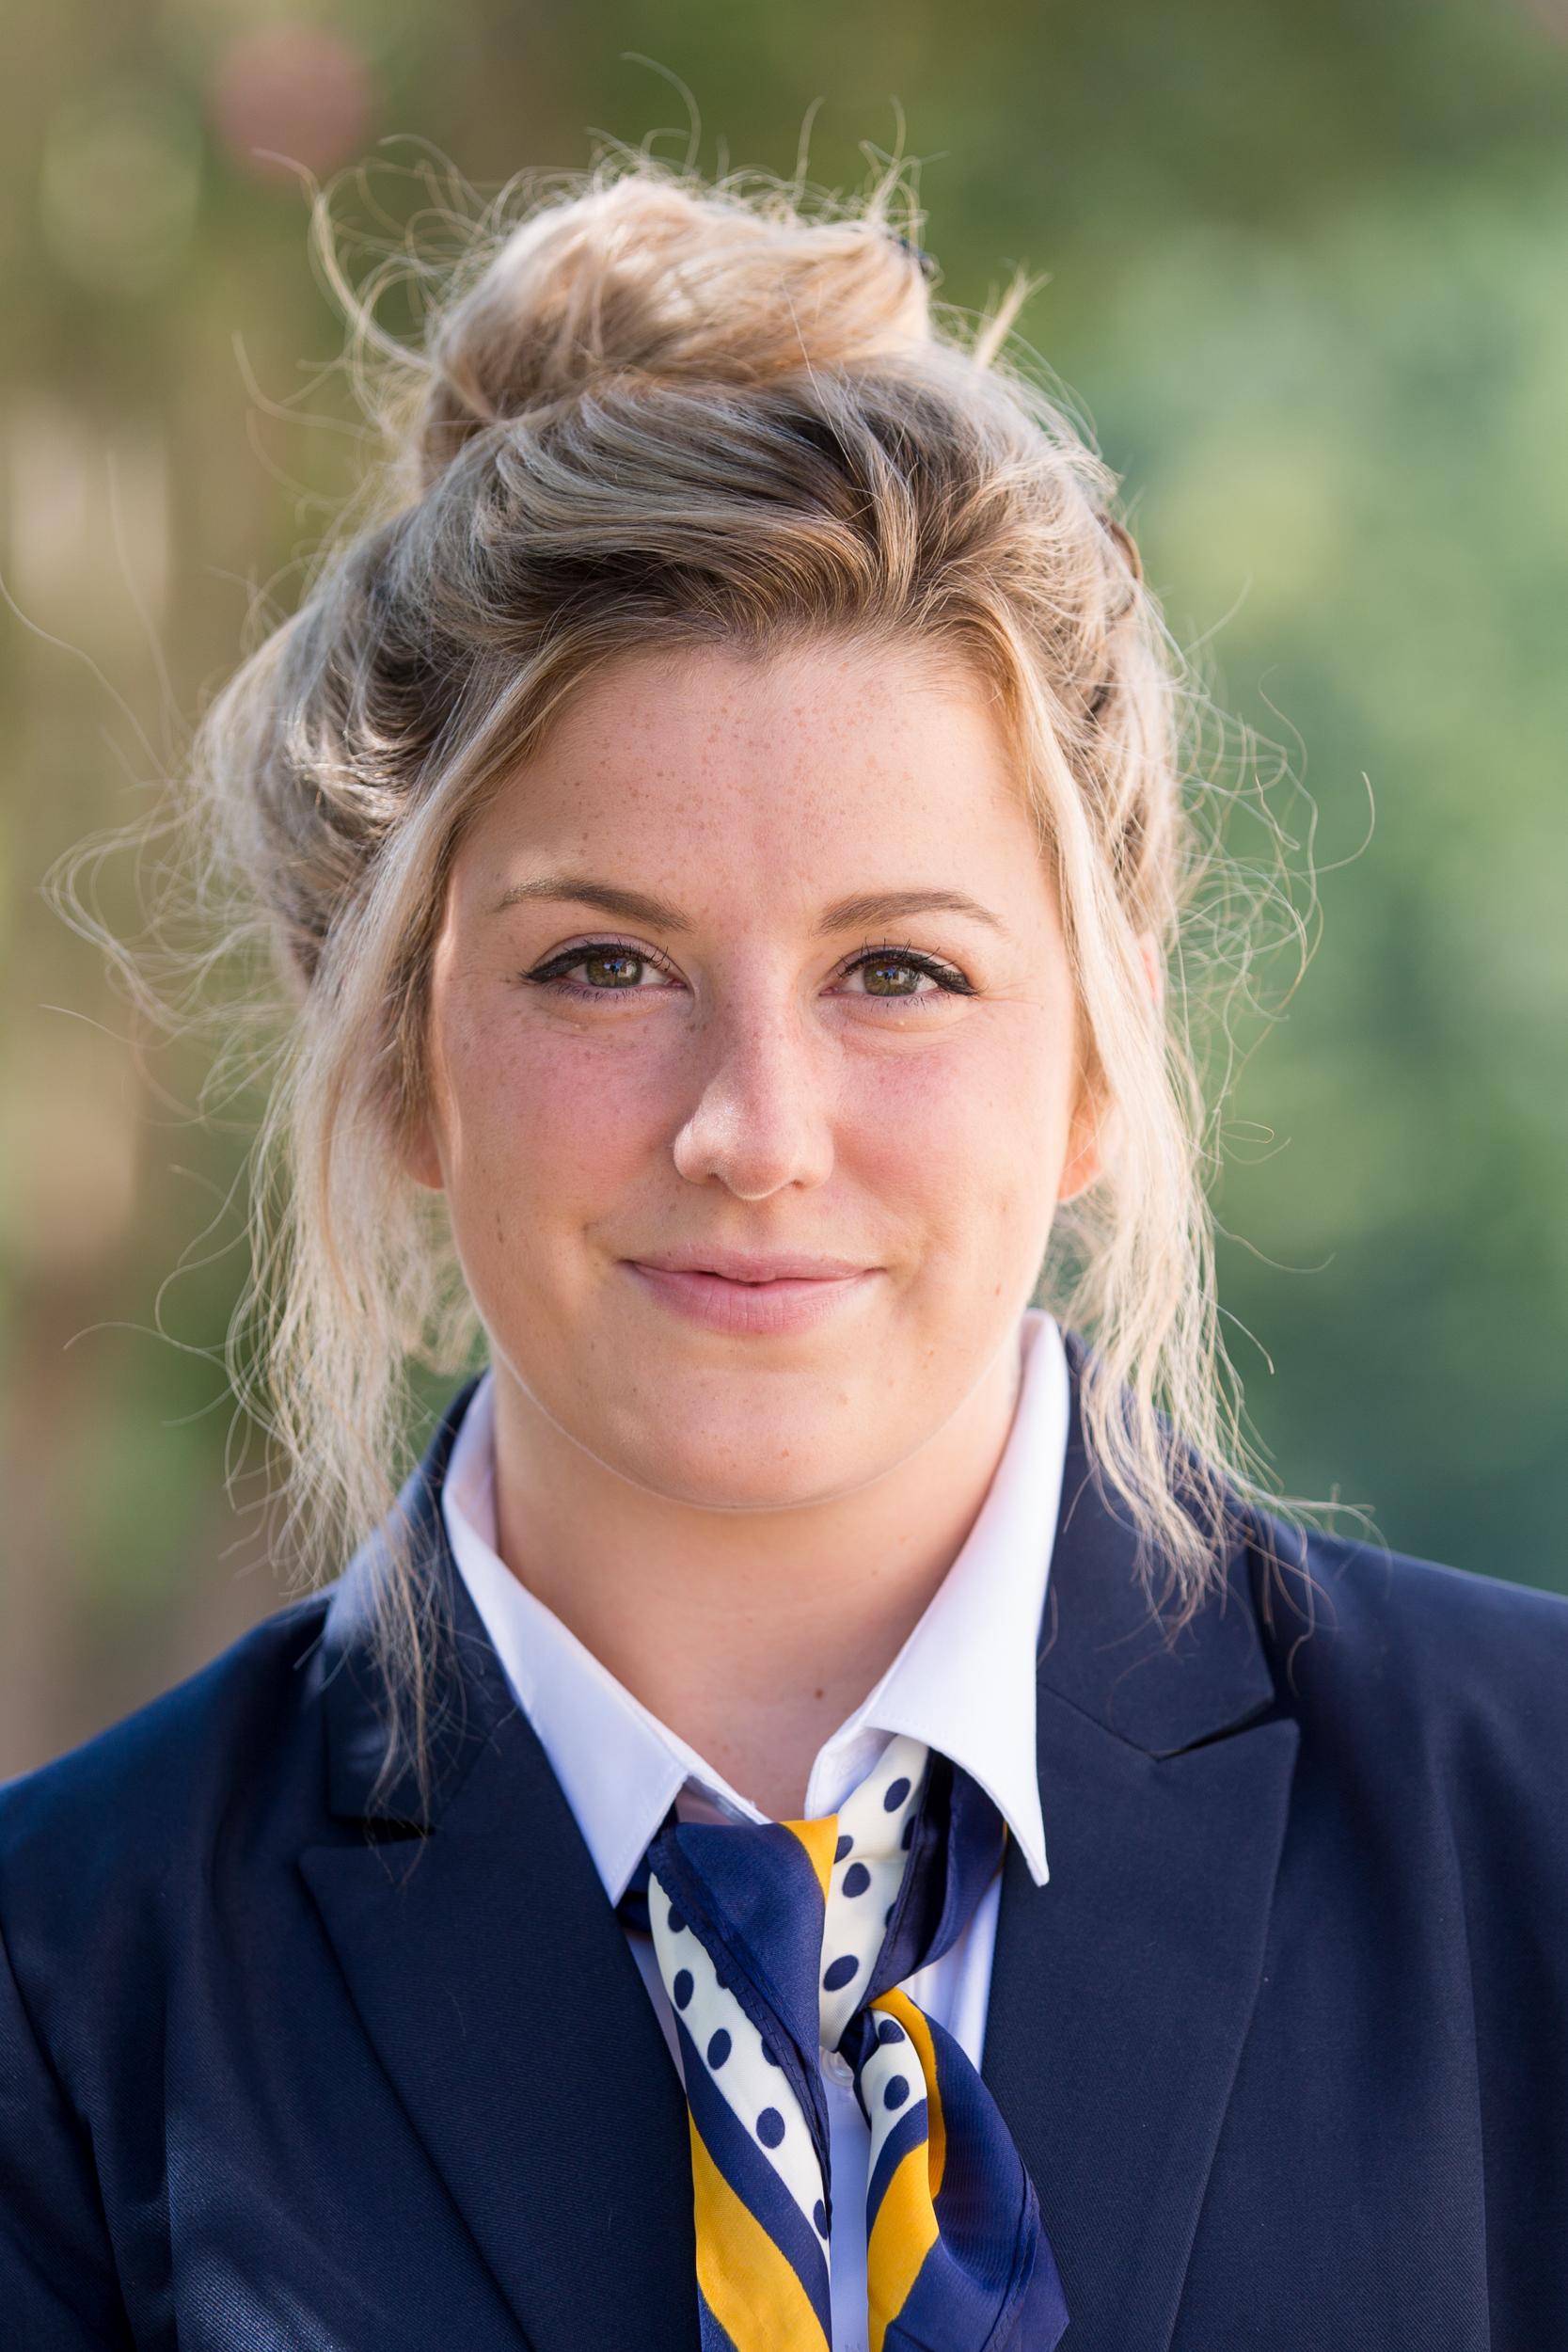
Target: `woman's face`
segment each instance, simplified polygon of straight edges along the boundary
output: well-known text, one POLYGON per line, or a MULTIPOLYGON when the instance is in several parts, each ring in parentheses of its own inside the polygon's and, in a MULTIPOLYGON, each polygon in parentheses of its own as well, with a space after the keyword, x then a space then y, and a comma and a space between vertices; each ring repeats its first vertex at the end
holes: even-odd
POLYGON ((908 650, 842 644, 758 660, 721 648, 626 657, 582 688, 543 748, 477 818, 459 846, 434 961, 431 1009, 432 1112, 411 1172, 446 1191, 460 1258, 513 1410, 536 1411, 610 1471, 674 1502, 752 1510, 827 1500, 894 1470, 935 1435, 1000 1359, 1037 1278, 1055 1204, 1096 1172, 1088 1117, 1075 1117, 1078 1034, 1058 908, 983 692, 908 650), (837 1263, 837 1276, 760 1283, 733 1279, 796 1258, 837 1263), (657 1259, 731 1274, 657 1270, 657 1259))

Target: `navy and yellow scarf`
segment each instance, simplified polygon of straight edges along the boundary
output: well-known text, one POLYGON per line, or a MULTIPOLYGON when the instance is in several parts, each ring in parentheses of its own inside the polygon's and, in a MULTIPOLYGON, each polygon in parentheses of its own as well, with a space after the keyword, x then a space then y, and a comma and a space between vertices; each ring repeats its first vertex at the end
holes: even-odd
POLYGON ((1007 1829, 992 1801, 964 1771, 914 1739, 898 1736, 836 1814, 805 1820, 713 1825, 666 1820, 622 1904, 623 1917, 648 1930, 675 2017, 690 2128, 702 2352, 831 2352, 829 2133, 819 2055, 837 2049, 848 2062, 872 2137, 865 2213, 869 2352, 1053 2352, 1068 2323, 1062 2289, 1031 2181, 981 2075, 954 2037, 897 1988, 955 1943, 1001 1861, 1007 1829))

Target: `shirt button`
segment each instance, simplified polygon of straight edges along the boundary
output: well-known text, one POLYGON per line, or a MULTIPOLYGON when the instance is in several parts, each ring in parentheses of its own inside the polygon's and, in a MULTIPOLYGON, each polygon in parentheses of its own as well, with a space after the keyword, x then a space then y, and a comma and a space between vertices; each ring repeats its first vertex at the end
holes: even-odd
POLYGON ((846 2089, 853 2084, 853 2070, 848 2060, 838 2050, 825 2050, 822 2055, 823 2071, 832 2082, 846 2089))

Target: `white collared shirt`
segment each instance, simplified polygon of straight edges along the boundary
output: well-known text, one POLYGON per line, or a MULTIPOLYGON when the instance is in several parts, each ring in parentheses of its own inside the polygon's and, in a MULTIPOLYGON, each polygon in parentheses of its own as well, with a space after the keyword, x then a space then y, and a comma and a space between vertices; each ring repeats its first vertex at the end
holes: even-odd
MULTIPOLYGON (((1069 1407, 1069 1378, 1059 1326, 1043 1309, 1025 1309, 1020 1329, 1022 1377, 1010 1433, 977 1518, 943 1581, 880 1680, 817 1752, 808 1781, 804 1818, 834 1812, 869 1771, 892 1734, 913 1736, 964 1767, 995 1801, 1037 1885, 1048 1878, 1036 1756, 1036 1656, 1062 1483, 1069 1407)), ((517 1700, 546 1750, 612 1904, 617 1903, 673 1801, 680 1820, 760 1821, 767 1818, 673 1731, 649 1711, 503 1563, 496 1552, 493 1374, 486 1372, 462 1417, 441 1496, 453 1557, 517 1700)), ((844 2059, 823 2053, 832 2183, 831 2258, 833 2352, 866 2352, 864 2193, 870 2137, 844 2059)), ((980 2062, 1001 1885, 999 1870, 964 1931, 947 1952, 906 1981, 910 1997, 951 2031, 976 2067, 980 2062)), ((678 2070, 679 2043, 649 1937, 628 1937, 678 2070)))

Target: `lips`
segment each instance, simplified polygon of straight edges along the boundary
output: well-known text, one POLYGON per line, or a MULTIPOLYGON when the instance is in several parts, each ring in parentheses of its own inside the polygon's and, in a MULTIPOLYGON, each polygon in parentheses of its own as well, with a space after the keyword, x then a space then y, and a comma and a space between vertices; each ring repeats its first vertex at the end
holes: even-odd
POLYGON ((759 1285, 779 1281, 843 1279, 875 1270, 865 1263, 817 1253, 768 1253, 717 1249, 641 1253, 629 1262, 657 1272, 712 1275, 733 1282, 759 1285))
POLYGON ((731 1338, 774 1336, 808 1329, 864 1296, 878 1279, 880 1269, 816 1257, 745 1261, 754 1271, 735 1274, 726 1270, 737 1262, 732 1253, 711 1253, 719 1256, 719 1267, 626 1259, 625 1268, 656 1304, 687 1321, 731 1338), (778 1273, 777 1268, 805 1264, 813 1269, 806 1274, 778 1273))

